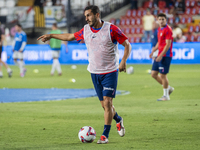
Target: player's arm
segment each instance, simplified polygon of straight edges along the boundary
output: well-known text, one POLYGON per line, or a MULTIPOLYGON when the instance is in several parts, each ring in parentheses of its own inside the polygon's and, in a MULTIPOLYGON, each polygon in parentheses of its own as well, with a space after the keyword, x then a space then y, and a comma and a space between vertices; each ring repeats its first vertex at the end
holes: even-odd
POLYGON ((131 45, 128 40, 126 40, 121 44, 125 47, 124 50, 124 54, 119 66, 119 71, 121 72, 122 71, 126 72, 126 62, 130 54, 132 48, 131 45))
POLYGON ((40 36, 37 40, 42 40, 40 41, 45 42, 51 39, 52 38, 58 39, 64 41, 71 41, 76 40, 74 34, 69 33, 65 33, 63 34, 48 34, 40 36))

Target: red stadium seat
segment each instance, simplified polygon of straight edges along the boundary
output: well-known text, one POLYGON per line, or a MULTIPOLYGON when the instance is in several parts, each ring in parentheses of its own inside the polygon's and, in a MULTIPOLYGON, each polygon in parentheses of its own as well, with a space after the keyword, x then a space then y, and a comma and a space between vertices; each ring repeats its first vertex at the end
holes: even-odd
POLYGON ((196 14, 199 15, 200 15, 200 7, 196 7, 196 12, 197 10, 196 14))
POLYGON ((186 18, 187 17, 183 16, 180 18, 180 22, 178 23, 185 24, 186 22, 186 18))
POLYGON ((191 13, 191 8, 186 8, 185 14, 190 15, 191 13))
POLYGON ((190 3, 190 7, 195 7, 196 1, 195 0, 191 0, 190 3))
POLYGON ((115 24, 116 22, 117 21, 113 18, 111 18, 110 21, 110 23, 115 24))
POLYGON ((136 18, 136 23, 137 25, 141 25, 142 23, 142 19, 140 18, 136 18))
POLYGON ((198 25, 197 24, 194 28, 194 30, 197 34, 198 33, 200 32, 200 26, 198 25))
POLYGON ((135 18, 131 18, 131 24, 132 26, 136 24, 136 22, 135 18))
POLYGON ((138 34, 143 34, 144 32, 143 28, 139 27, 136 27, 135 29, 135 33, 138 34))
POLYGON ((133 37, 129 37, 129 41, 130 43, 134 43, 135 42, 135 38, 133 37))
POLYGON ((125 25, 129 26, 131 24, 131 20, 128 18, 126 18, 125 21, 125 25))
POLYGON ((136 28, 132 27, 130 33, 131 34, 135 34, 135 29, 136 28))
POLYGON ((136 17, 137 15, 137 11, 135 10, 133 10, 131 14, 132 17, 136 17))
POLYGON ((192 33, 193 31, 194 33, 194 26, 192 25, 188 27, 188 32, 192 33))
POLYGON ((197 13, 197 9, 196 8, 192 8, 191 13, 192 15, 196 15, 197 13))
POLYGON ((186 23, 192 23, 192 17, 191 16, 187 16, 186 21, 186 23))
POLYGON ((136 43, 140 43, 141 41, 141 37, 137 37, 139 36, 135 37, 134 42, 136 43))
POLYGON ((168 21, 169 24, 173 24, 174 22, 174 18, 169 18, 168 21))
POLYGON ((126 21, 125 17, 124 17, 120 19, 120 25, 123 26, 125 25, 126 21))
POLYGON ((200 42, 200 35, 197 35, 197 40, 195 41, 200 42))
POLYGON ((190 7, 190 0, 186 0, 185 3, 185 5, 186 7, 190 7))
POLYGON ((166 2, 164 1, 159 1, 158 4, 159 9, 165 8, 166 6, 166 2))
POLYGON ((131 32, 130 28, 125 28, 124 34, 125 33, 126 34, 130 34, 130 30, 131 32))
POLYGON ((132 10, 131 12, 131 10, 127 10, 126 15, 127 17, 131 17, 132 10))

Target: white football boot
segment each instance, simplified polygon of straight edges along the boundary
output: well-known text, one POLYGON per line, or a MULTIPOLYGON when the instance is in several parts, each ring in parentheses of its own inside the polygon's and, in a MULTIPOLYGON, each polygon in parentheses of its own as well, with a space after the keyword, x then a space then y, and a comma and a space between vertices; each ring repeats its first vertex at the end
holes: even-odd
POLYGON ((105 136, 103 135, 102 134, 100 138, 97 142, 97 144, 107 144, 108 142, 108 138, 105 136))
POLYGON ((119 135, 122 137, 125 135, 125 129, 123 123, 123 117, 120 122, 116 124, 117 130, 119 135))

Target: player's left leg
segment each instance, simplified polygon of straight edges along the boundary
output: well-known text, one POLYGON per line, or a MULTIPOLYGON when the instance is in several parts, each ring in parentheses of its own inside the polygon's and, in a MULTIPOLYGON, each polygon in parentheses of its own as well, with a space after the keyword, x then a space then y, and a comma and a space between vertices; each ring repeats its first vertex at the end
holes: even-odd
POLYGON ((159 101, 163 101, 170 100, 169 94, 171 94, 170 91, 171 89, 173 92, 174 88, 170 86, 169 87, 169 82, 167 76, 167 75, 169 72, 171 60, 171 57, 163 57, 161 61, 160 63, 159 61, 159 68, 160 76, 162 81, 163 89, 163 96, 159 99, 157 100, 159 101))
POLYGON ((6 69, 9 77, 13 76, 12 75, 12 71, 8 65, 4 62, 1 60, 1 57, 0 60, 0 64, 1 62, 6 69))

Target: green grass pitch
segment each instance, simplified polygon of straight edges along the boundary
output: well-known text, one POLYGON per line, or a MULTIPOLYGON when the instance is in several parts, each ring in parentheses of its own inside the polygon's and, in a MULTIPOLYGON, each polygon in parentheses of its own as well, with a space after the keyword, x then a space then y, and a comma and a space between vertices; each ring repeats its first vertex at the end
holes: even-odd
MULTIPOLYGON (((163 93, 162 87, 145 71, 151 68, 151 65, 130 65, 134 67, 134 74, 130 75, 123 73, 119 73, 118 90, 123 90, 130 91, 130 95, 118 95, 114 100, 114 105, 118 114, 124 118, 124 122, 126 133, 125 137, 120 137, 117 132, 114 121, 113 120, 108 144, 102 145, 97 145, 96 142, 102 134, 104 122, 103 113, 100 103, 96 97, 81 99, 71 99, 59 101, 26 102, 20 103, 0 103, 0 150, 91 150, 97 149, 102 150, 126 150, 130 149, 137 150, 200 150, 200 65, 172 65, 168 77, 170 85, 174 87, 175 91, 171 94, 171 101, 161 102, 156 101, 163 93), (78 138, 78 132, 80 128, 87 125, 91 125, 96 130, 97 136, 96 140, 92 143, 81 143, 78 138)), ((63 76, 50 76, 51 65, 27 65, 27 75, 23 79, 19 75, 19 69, 15 66, 10 66, 13 70, 13 78, 8 78, 4 68, 4 77, 0 79, 0 88, 57 88, 93 88, 90 75, 86 69, 87 65, 78 65, 77 69, 73 70, 70 65, 62 65, 63 72, 63 76), (75 83, 69 82, 71 78, 77 79, 75 83), (38 69, 40 73, 33 73, 33 69, 38 69)))

